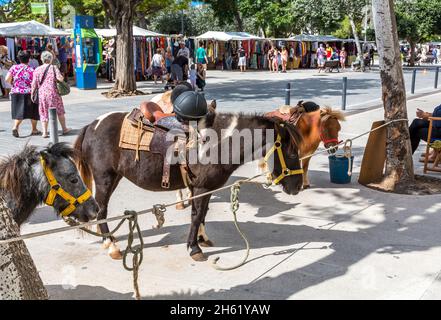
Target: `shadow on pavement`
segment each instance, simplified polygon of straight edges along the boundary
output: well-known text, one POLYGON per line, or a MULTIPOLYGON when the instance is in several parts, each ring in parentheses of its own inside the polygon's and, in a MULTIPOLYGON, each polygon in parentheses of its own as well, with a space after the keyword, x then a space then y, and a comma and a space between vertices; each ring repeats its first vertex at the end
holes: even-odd
POLYGON ((94 286, 80 285, 73 288, 65 288, 61 285, 45 285, 48 292, 50 299, 55 300, 133 300, 133 293, 128 293, 124 294, 117 292, 111 291, 103 287, 98 286, 94 286))

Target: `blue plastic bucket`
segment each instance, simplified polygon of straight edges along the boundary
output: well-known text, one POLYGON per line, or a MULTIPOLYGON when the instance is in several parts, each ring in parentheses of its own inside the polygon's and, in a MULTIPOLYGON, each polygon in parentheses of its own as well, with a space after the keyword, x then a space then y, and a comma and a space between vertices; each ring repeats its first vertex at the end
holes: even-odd
MULTIPOLYGON (((343 156, 337 156, 333 155, 328 157, 329 161, 330 177, 331 182, 338 184, 347 184, 351 182, 351 177, 348 173, 349 161, 347 157, 343 156)), ((351 173, 352 171, 354 155, 351 158, 351 173)))

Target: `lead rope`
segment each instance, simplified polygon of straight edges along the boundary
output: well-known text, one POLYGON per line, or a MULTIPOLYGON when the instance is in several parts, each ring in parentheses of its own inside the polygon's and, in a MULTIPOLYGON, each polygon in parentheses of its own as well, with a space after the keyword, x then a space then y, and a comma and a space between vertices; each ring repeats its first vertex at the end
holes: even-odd
POLYGON ((240 183, 236 183, 231 188, 231 192, 230 199, 231 203, 230 207, 233 214, 234 224, 238 232, 244 241, 246 246, 246 252, 244 258, 238 264, 228 267, 222 267, 216 264, 221 257, 217 257, 213 260, 212 265, 216 270, 225 271, 233 270, 238 268, 245 264, 249 256, 250 248, 249 242, 246 236, 240 228, 238 224, 237 217, 237 212, 239 208, 239 201, 240 183))
MULTIPOLYGON (((129 225, 128 240, 126 248, 123 257, 123 267, 128 271, 132 271, 133 275, 133 284, 135 296, 137 300, 141 299, 138 282, 139 268, 143 259, 143 251, 144 243, 138 221, 138 213, 135 211, 128 211, 123 212, 126 217, 121 220, 113 230, 107 233, 98 233, 86 228, 79 228, 83 231, 94 236, 108 238, 113 236, 120 228, 127 219, 129 225), (133 245, 135 237, 135 232, 140 244, 135 249, 133 245), (132 260, 132 266, 128 265, 127 261, 129 253, 133 255, 132 260)), ((164 216, 165 208, 161 205, 156 205, 152 210, 158 221, 158 229, 164 222, 164 216)), ((69 226, 76 226, 80 224, 67 216, 64 220, 69 226)))
POLYGON ((124 253, 123 258, 123 265, 126 270, 133 272, 133 285, 136 299, 139 300, 141 299, 138 282, 139 268, 143 260, 143 255, 144 243, 141 231, 139 226, 138 219, 138 215, 136 211, 126 211, 125 213, 131 215, 127 219, 129 223, 129 230, 127 247, 124 253), (133 254, 132 261, 132 266, 128 266, 127 259, 129 254, 133 254), (135 231, 139 242, 138 246, 134 247, 133 244, 135 231))
POLYGON ((349 177, 350 176, 352 175, 352 141, 351 139, 347 139, 345 142, 343 149, 344 151, 344 155, 348 160, 348 169, 347 173, 349 177))

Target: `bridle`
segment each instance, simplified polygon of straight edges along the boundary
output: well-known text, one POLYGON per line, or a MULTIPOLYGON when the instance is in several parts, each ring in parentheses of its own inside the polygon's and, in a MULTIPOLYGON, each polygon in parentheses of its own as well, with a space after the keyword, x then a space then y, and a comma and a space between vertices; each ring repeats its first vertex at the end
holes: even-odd
POLYGON ((46 162, 43 157, 40 157, 40 161, 44 172, 49 184, 51 188, 44 202, 49 206, 53 206, 55 199, 58 195, 70 204, 60 213, 61 216, 66 217, 75 211, 77 207, 86 201, 92 196, 92 192, 88 188, 80 197, 76 198, 64 190, 61 186, 57 181, 51 169, 47 166, 46 162))
POLYGON ((326 122, 326 121, 332 118, 329 114, 322 117, 321 116, 320 125, 320 131, 319 133, 320 139, 323 143, 326 148, 329 143, 333 143, 338 144, 343 141, 338 141, 338 139, 336 138, 327 138, 325 137, 325 133, 327 133, 327 129, 326 131, 324 127, 326 122))
POLYGON ((277 184, 286 177, 294 175, 302 174, 305 172, 302 168, 294 170, 287 168, 284 156, 282 150, 282 143, 280 133, 277 133, 277 137, 275 143, 267 153, 264 158, 264 162, 267 164, 268 160, 271 155, 277 151, 277 152, 279 159, 280 164, 282 169, 282 173, 278 176, 274 178, 272 172, 271 175, 273 184, 277 184))

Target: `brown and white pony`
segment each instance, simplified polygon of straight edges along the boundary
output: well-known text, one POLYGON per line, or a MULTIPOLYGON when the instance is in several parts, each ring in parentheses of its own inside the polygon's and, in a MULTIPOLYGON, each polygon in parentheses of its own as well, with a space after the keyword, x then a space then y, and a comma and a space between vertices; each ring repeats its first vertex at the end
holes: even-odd
MULTIPOLYGON (((284 106, 277 110, 267 113, 266 116, 273 117, 277 117, 296 126, 302 136, 302 142, 299 148, 301 158, 313 154, 321 143, 328 149, 339 144, 339 140, 338 135, 341 128, 339 121, 345 121, 345 117, 344 113, 326 106, 315 111, 309 112, 302 110, 300 105, 294 107, 284 106)), ((302 166, 304 171, 303 176, 303 188, 305 189, 310 187, 308 172, 309 163, 311 158, 302 160, 302 166)), ((336 152, 337 148, 327 152, 331 153, 336 152)))
MULTIPOLYGON (((203 163, 199 160, 188 164, 188 170, 192 175, 190 186, 194 196, 204 195, 192 201, 191 226, 187 242, 191 257, 198 262, 206 259, 199 245, 213 245, 207 238, 202 235, 211 194, 205 194, 224 185, 234 171, 242 165, 251 160, 246 156, 253 152, 262 156, 268 154, 278 145, 280 152, 273 153, 274 165, 272 169, 273 177, 283 177, 280 183, 285 193, 293 195, 298 193, 302 186, 302 178, 299 173, 301 167, 298 147, 301 143, 301 136, 294 126, 277 118, 270 118, 259 115, 250 115, 209 112, 199 123, 198 131, 213 131, 220 139, 207 140, 204 145, 209 144, 217 151, 218 159, 222 159, 221 150, 229 151, 225 163, 203 163), (234 146, 231 142, 236 131, 249 130, 253 141, 248 144, 243 143, 233 150, 234 146), (257 147, 254 140, 255 133, 265 132, 257 147), (237 163, 232 160, 236 156, 240 157, 237 163), (295 172, 286 174, 287 169, 295 172)), ((95 181, 95 197, 100 209, 97 219, 102 219, 107 217, 109 199, 120 181, 124 177, 143 189, 154 191, 166 191, 183 189, 185 184, 182 178, 180 163, 170 165, 170 189, 162 189, 162 180, 164 160, 162 155, 147 151, 140 153, 139 161, 135 161, 136 151, 119 148, 119 138, 122 124, 128 112, 116 112, 97 119, 82 129, 75 143, 75 148, 81 157, 80 173, 90 189, 95 181)), ((114 258, 121 258, 121 254, 114 243, 115 238, 110 238, 111 244, 109 254, 114 258)), ((110 230, 106 222, 98 226, 103 234, 110 230)))

